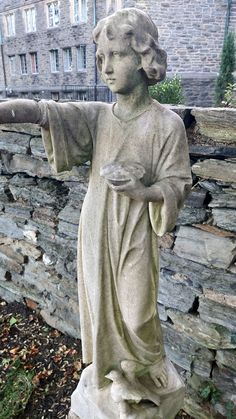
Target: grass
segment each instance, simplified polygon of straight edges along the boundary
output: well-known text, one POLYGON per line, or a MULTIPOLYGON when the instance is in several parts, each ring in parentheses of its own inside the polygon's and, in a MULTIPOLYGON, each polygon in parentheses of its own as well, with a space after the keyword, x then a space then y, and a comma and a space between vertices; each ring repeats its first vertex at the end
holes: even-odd
POLYGON ((24 370, 23 366, 19 360, 13 362, 11 367, 7 375, 4 386, 0 390, 0 419, 11 419, 23 412, 34 389, 34 385, 32 381, 34 376, 33 371, 29 372, 24 370))

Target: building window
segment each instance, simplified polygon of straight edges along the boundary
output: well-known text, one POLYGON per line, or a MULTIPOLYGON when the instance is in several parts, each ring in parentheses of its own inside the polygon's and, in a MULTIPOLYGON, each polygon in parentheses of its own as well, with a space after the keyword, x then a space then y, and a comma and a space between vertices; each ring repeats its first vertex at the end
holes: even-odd
POLYGON ((11 55, 13 56, 9 56, 9 61, 10 73, 12 76, 16 75, 16 59, 15 55, 11 55))
POLYGON ((72 71, 72 51, 70 47, 69 48, 65 48, 63 51, 63 59, 64 67, 64 71, 69 72, 67 71, 72 71))
POLYGON ((10 13, 5 16, 6 20, 6 30, 7 36, 15 36, 15 17, 14 13, 10 13))
POLYGON ((86 22, 87 20, 87 0, 73 0, 73 19, 74 23, 86 22))
POLYGON ((30 53, 31 65, 31 70, 32 74, 37 74, 38 72, 38 59, 37 52, 32 52, 34 53, 30 53))
POLYGON ((22 75, 27 74, 27 67, 26 54, 21 54, 19 55, 20 59, 21 73, 22 75))
POLYGON ((59 92, 51 92, 51 99, 55 101, 59 101, 60 97, 59 92))
POLYGON ((48 4, 47 3, 48 11, 48 27, 50 28, 55 27, 59 25, 59 2, 57 1, 53 2, 52 2, 48 4))
POLYGON ((54 73, 59 71, 59 53, 57 49, 55 49, 50 51, 50 58, 51 68, 51 72, 54 73))
POLYGON ((86 45, 81 45, 77 47, 77 67, 78 71, 82 71, 86 69, 86 45))
POLYGON ((33 7, 28 9, 27 9, 23 12, 25 12, 25 26, 26 32, 35 32, 36 30, 36 15, 35 8, 33 7))
POLYGON ((85 91, 78 91, 78 93, 77 97, 79 101, 87 101, 87 92, 85 91))

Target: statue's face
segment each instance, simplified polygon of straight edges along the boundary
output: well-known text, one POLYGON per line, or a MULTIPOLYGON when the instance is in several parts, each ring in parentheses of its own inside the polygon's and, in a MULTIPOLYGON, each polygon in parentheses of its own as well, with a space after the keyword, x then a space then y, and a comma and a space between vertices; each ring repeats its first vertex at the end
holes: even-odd
POLYGON ((112 92, 116 93, 125 94, 132 92, 135 87, 140 83, 143 76, 140 70, 141 68, 141 61, 139 56, 132 49, 129 44, 128 40, 126 40, 121 36, 117 36, 116 39, 109 40, 104 32, 99 36, 97 55, 102 78, 112 92))

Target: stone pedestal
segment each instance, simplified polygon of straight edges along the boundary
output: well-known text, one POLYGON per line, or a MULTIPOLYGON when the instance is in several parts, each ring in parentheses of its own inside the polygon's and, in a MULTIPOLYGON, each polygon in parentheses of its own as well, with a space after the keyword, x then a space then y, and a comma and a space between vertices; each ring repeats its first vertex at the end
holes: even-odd
POLYGON ((167 360, 168 378, 168 384, 167 388, 157 389, 155 390, 160 398, 160 405, 159 407, 145 400, 144 400, 137 404, 127 404, 128 408, 127 413, 120 413, 118 404, 113 401, 110 393, 111 385, 106 386, 104 389, 97 390, 92 384, 92 365, 86 368, 83 372, 79 383, 71 398, 71 410, 68 416, 68 419, 174 419, 177 414, 183 405, 185 391, 183 383, 171 362, 167 360))

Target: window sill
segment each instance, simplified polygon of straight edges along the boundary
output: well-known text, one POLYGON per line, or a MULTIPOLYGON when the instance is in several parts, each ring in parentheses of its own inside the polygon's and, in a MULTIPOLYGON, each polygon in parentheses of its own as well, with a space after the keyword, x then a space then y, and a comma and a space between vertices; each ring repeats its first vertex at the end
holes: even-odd
POLYGON ((77 73, 87 73, 87 69, 79 69, 78 68, 77 73))
POLYGON ((48 31, 52 30, 59 29, 60 25, 56 25, 58 26, 47 27, 47 30, 50 30, 48 31))
POLYGON ((85 25, 89 22, 87 21, 80 21, 78 22, 72 22, 71 25, 73 27, 77 27, 81 25, 85 25))

